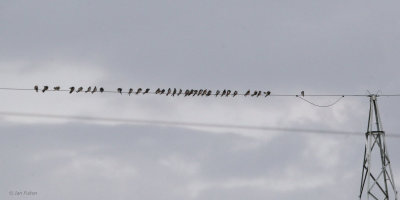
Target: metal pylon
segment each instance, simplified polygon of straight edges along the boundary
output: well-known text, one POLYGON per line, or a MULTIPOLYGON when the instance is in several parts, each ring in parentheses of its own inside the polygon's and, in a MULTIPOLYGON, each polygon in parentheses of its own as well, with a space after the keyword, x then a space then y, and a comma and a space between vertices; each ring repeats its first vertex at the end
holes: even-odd
POLYGON ((366 140, 363 163, 361 182, 359 199, 376 200, 387 200, 391 199, 398 200, 398 197, 393 175, 389 157, 386 146, 385 133, 383 130, 377 103, 377 95, 370 95, 370 109, 369 113, 368 126, 366 134, 366 140))

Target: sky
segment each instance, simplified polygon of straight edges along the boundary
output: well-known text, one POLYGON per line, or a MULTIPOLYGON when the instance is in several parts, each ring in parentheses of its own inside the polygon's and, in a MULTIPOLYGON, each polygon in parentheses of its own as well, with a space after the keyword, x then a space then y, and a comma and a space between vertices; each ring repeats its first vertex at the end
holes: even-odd
MULTIPOLYGON (((176 98, 150 95, 134 96, 107 94, 36 93, 32 91, 0 91, 0 113, 8 112, 100 117, 241 125, 360 132, 359 136, 350 136, 291 132, 164 126, 158 125, 7 116, 0 114, 0 199, 78 199, 206 200, 221 199, 300 199, 348 200, 358 198, 369 106, 369 99, 365 97, 345 97, 333 107, 319 108, 293 97, 247 98, 176 98), (15 196, 17 191, 32 191, 35 195, 15 196)), ((134 88, 196 88, 270 91, 274 94, 299 94, 301 90, 308 94, 366 94, 380 91, 384 94, 399 94, 400 26, 399 2, 392 0, 380 2, 370 0, 330 1, 226 1, 186 1, 176 0, 166 1, 40 0, 34 1, 0 0, 0 87, 31 88, 35 85, 62 86, 60 88, 98 86, 110 90, 134 88)), ((380 97, 378 101, 384 129, 387 134, 400 134, 398 97, 380 97)), ((387 143, 395 179, 400 185, 400 154, 399 139, 388 137, 387 143)), ((336 97, 307 97, 313 102, 324 105, 334 102, 336 97)))

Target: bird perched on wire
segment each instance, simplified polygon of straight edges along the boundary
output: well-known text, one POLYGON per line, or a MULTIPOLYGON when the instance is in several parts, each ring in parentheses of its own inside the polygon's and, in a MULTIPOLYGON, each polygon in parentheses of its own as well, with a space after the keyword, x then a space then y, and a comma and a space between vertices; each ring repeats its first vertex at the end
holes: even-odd
POLYGON ((249 95, 250 95, 250 90, 248 90, 244 95, 245 97, 249 95))
POLYGON ((208 90, 207 94, 205 95, 208 96, 212 95, 212 90, 208 90))
POLYGON ((122 95, 122 88, 118 88, 117 91, 119 93, 122 95))
POLYGON ((102 93, 104 92, 104 88, 102 87, 98 90, 102 93))
POLYGON ((193 96, 195 96, 198 92, 198 90, 193 90, 193 96))
POLYGON ((155 94, 159 94, 161 91, 161 89, 159 87, 155 92, 155 94))
POLYGON ((187 89, 185 91, 184 97, 185 97, 190 95, 190 91, 191 90, 187 89))
POLYGON ((173 95, 174 97, 177 92, 176 88, 175 87, 172 93, 172 97, 173 95))
POLYGON ((203 91, 203 89, 200 89, 197 95, 198 96, 202 95, 203 91))
POLYGON ((54 90, 55 91, 59 91, 60 90, 60 86, 57 86, 53 88, 54 90))
POLYGON ((234 97, 238 95, 238 91, 234 91, 233 96, 234 97))
POLYGON ((264 91, 265 97, 266 97, 270 95, 272 93, 269 91, 265 92, 264 91))
POLYGON ((137 95, 137 94, 141 93, 142 89, 143 88, 138 88, 135 94, 137 95))
POLYGON ((221 97, 226 95, 226 90, 224 89, 221 95, 221 97))
POLYGON ((301 96, 303 96, 304 98, 305 92, 303 91, 301 91, 301 96))
POLYGON ((220 91, 218 89, 215 94, 216 98, 220 93, 220 91))
POLYGON ((258 97, 261 95, 262 91, 258 91, 257 96, 258 97))
POLYGON ((167 97, 170 93, 171 95, 171 88, 168 88, 168 90, 166 94, 167 97))
POLYGON ((70 89, 69 93, 71 94, 73 91, 74 93, 75 87, 71 87, 68 89, 70 89))
POLYGON ((147 88, 143 93, 143 95, 149 93, 150 89, 151 88, 147 88))
POLYGON ((133 90, 131 87, 128 92, 129 97, 132 93, 133 91, 133 90))
POLYGON ((83 87, 79 87, 77 91, 75 92, 79 93, 79 92, 83 91, 83 87))
POLYGON ((36 84, 34 87, 34 89, 37 93, 39 89, 39 88, 36 84))
POLYGON ((43 90, 42 91, 43 93, 49 89, 49 87, 48 86, 44 86, 43 90))
POLYGON ((256 89, 252 95, 251 94, 252 97, 258 94, 258 91, 256 89))
POLYGON ((160 93, 160 94, 164 94, 165 93, 165 89, 162 89, 160 93))
POLYGON ((92 91, 91 93, 94 94, 96 91, 97 93, 97 86, 95 86, 92 91))
POLYGON ((178 96, 180 96, 182 94, 183 90, 181 89, 179 89, 179 91, 177 95, 178 96))
POLYGON ((204 89, 202 94, 200 95, 203 96, 207 94, 207 89, 204 89))
POLYGON ((231 90, 227 90, 226 96, 228 97, 231 93, 231 90))
POLYGON ((86 89, 85 93, 91 92, 91 87, 89 86, 87 90, 86 89))

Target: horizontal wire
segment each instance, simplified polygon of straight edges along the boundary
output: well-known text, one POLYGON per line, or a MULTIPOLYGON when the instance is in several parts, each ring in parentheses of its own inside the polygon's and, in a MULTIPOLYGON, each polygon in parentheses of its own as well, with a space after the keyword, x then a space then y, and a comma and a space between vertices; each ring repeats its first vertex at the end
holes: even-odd
MULTIPOLYGON (((145 124, 163 126, 191 127, 217 128, 234 129, 247 130, 268 131, 291 132, 305 133, 324 134, 338 135, 349 136, 363 136, 362 132, 348 131, 327 130, 305 129, 290 128, 274 127, 243 125, 223 124, 190 122, 172 121, 158 120, 136 119, 112 118, 103 117, 81 116, 71 116, 65 115, 45 114, 31 113, 11 112, 0 112, 0 115, 4 116, 23 117, 40 118, 63 119, 73 120, 92 121, 115 122, 125 123, 130 124, 145 124)), ((400 134, 389 134, 388 137, 400 138, 400 134)))
MULTIPOLYGON (((318 97, 365 97, 369 97, 372 95, 370 94, 320 94, 306 94, 303 96, 318 97)), ((271 94, 266 96, 270 97, 268 96, 285 97, 298 97, 301 95, 297 94, 271 94)), ((36 89, 18 88, 0 88, 0 90, 14 90, 33 91, 36 89)), ((50 90, 46 90, 46 92, 68 92, 71 90, 63 89, 58 90, 48 89, 50 90)), ((380 94, 376 96, 380 96, 393 97, 400 96, 400 94, 380 94)), ((105 90, 104 93, 119 93, 118 91, 110 90, 105 90)), ((244 96, 246 94, 244 93, 239 93, 236 95, 240 96, 244 96)), ((124 94, 128 94, 129 92, 122 91, 121 93, 124 94)), ((155 94, 155 92, 150 92, 146 94, 155 94)), ((261 94, 260 96, 265 97, 265 94, 261 94)), ((213 93, 209 96, 215 95, 217 93, 213 93)), ((233 96, 232 92, 231 94, 227 96, 233 96)), ((81 93, 85 93, 85 91, 81 91, 81 93)), ((252 94, 247 95, 251 97, 252 94)), ((98 90, 96 93, 100 93, 98 90)), ((135 95, 135 92, 131 93, 135 95)), ((184 96, 184 93, 180 94, 184 96)), ((256 91, 261 91, 259 90, 258 90, 256 91)), ((73 92, 76 93, 76 91, 73 92)), ((141 92, 139 93, 144 93, 142 92, 141 92)), ((221 95, 221 93, 218 94, 221 95)), ((197 96, 197 95, 198 94, 194 95, 197 96)), ((192 95, 191 95, 189 96, 194 96, 192 95)))

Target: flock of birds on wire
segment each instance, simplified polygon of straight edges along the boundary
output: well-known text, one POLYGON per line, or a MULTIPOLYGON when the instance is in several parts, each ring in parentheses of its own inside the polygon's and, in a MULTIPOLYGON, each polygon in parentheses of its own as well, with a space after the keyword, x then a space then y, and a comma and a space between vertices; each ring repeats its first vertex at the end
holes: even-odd
MULTIPOLYGON (((127 92, 123 92, 123 88, 119 88, 115 91, 105 91, 103 87, 96 88, 98 86, 93 87, 89 87, 85 89, 82 87, 77 88, 73 87, 70 87, 69 90, 61 90, 61 86, 53 87, 53 91, 67 91, 71 94, 75 92, 78 93, 82 92, 87 93, 91 93, 93 94, 97 92, 103 93, 104 92, 116 92, 120 94, 126 93, 130 96, 132 94, 138 95, 139 94, 151 94, 171 96, 178 96, 183 95, 184 97, 191 96, 217 96, 226 97, 230 96, 234 97, 238 95, 257 97, 263 96, 266 97, 272 94, 270 91, 265 91, 257 90, 253 91, 249 90, 243 94, 239 94, 237 90, 233 91, 226 89, 222 90, 217 90, 213 94, 212 90, 204 89, 198 89, 200 90, 192 89, 186 89, 185 91, 181 89, 172 88, 164 89, 158 88, 155 92, 151 92, 150 88, 143 89, 139 88, 135 90, 131 88, 127 92)), ((35 91, 38 92, 40 91, 44 93, 50 89, 49 86, 45 86, 41 89, 39 89, 39 86, 35 85, 34 88, 35 91)), ((301 91, 301 96, 304 96, 304 91, 301 91)))

